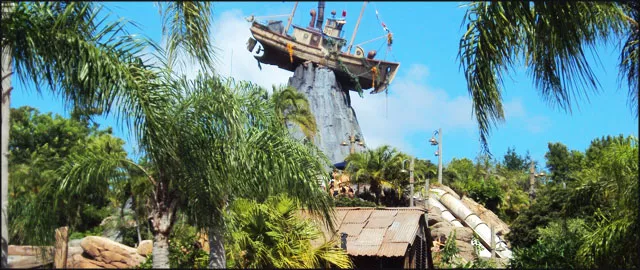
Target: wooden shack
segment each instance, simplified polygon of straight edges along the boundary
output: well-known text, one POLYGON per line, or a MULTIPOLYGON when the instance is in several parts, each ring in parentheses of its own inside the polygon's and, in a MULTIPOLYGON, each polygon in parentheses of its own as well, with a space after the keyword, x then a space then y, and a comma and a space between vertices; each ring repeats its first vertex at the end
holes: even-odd
MULTIPOLYGON (((428 269, 432 264, 428 258, 431 244, 425 218, 425 210, 416 207, 379 208, 366 207, 337 207, 335 210, 334 225, 336 229, 332 231, 325 226, 319 224, 323 231, 326 240, 333 239, 337 240, 350 256, 356 268, 361 269, 399 268, 408 269, 428 269)), ((319 241, 316 245, 322 244, 319 241)))

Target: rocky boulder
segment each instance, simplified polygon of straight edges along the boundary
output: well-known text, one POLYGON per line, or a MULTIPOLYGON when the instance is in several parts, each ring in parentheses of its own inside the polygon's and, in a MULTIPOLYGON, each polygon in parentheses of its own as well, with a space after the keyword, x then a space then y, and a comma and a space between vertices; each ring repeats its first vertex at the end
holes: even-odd
POLYGON ((431 235, 434 240, 437 239, 443 244, 454 231, 456 240, 465 242, 470 243, 473 237, 474 233, 470 228, 464 227, 443 226, 439 226, 431 229, 431 235))
POLYGON ((129 267, 134 267, 145 261, 145 257, 139 254, 136 248, 132 248, 103 237, 91 236, 87 236, 82 240, 81 245, 85 253, 91 256, 93 260, 114 266, 118 268, 129 267))
POLYGON ((144 240, 142 241, 141 241, 137 248, 137 253, 143 256, 147 256, 151 254, 152 254, 153 246, 153 241, 151 240, 144 240))

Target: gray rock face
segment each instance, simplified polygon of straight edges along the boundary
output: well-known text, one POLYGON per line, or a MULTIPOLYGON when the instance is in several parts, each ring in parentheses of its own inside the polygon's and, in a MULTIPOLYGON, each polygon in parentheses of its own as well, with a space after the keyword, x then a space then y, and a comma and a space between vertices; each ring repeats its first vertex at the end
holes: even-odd
MULTIPOLYGON (((340 145, 344 141, 349 142, 348 138, 349 134, 355 134, 365 141, 358 123, 355 112, 350 105, 350 95, 348 90, 343 90, 336 80, 334 72, 326 67, 315 67, 312 63, 297 66, 293 76, 289 78, 289 85, 295 88, 300 92, 305 94, 310 104, 311 110, 315 117, 318 129, 318 132, 314 139, 314 143, 329 159, 334 164, 343 161, 349 155, 350 145, 344 146, 340 145)), ((304 136, 299 127, 292 124, 287 124, 293 135, 297 138, 303 138, 304 136)), ((364 147, 356 144, 356 152, 362 151, 364 147)))

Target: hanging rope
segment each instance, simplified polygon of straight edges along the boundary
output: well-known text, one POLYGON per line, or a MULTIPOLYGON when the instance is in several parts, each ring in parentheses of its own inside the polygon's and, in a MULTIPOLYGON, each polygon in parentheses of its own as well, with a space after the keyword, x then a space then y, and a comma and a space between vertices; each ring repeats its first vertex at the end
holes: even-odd
POLYGON ((289 54, 290 58, 290 62, 293 63, 293 46, 294 48, 293 44, 289 43, 287 43, 287 50, 289 54))

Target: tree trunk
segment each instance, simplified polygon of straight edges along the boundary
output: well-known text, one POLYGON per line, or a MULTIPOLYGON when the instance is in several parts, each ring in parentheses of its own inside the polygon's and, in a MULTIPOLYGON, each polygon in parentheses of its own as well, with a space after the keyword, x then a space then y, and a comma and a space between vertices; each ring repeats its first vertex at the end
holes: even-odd
POLYGON ((172 227, 175 221, 175 214, 177 207, 177 201, 168 198, 168 192, 161 187, 167 187, 167 183, 159 183, 160 186, 156 189, 156 194, 161 195, 156 197, 157 202, 153 204, 155 209, 152 210, 150 217, 152 229, 154 235, 153 250, 153 263, 152 265, 154 269, 161 268, 170 268, 169 259, 169 242, 168 242, 172 227))
POLYGON ((142 240, 141 235, 140 229, 140 225, 136 217, 136 228, 138 240, 138 245, 140 244, 142 240))
MULTIPOLYGON (((1 87, 1 144, 0 152, 1 160, 1 207, 0 211, 1 227, 1 255, 0 268, 9 268, 7 263, 9 238, 8 231, 8 219, 7 215, 8 205, 8 194, 9 174, 8 165, 9 149, 10 109, 10 94, 12 89, 11 85, 12 61, 11 53, 9 47, 2 48, 1 87)), ((6 16, 13 4, 9 3, 2 3, 2 13, 6 16)))
POLYGON ((210 250, 209 267, 211 269, 226 269, 226 256, 224 246, 224 227, 221 223, 221 225, 211 227, 208 234, 210 250))
POLYGON ((153 258, 153 263, 152 265, 154 269, 163 268, 170 268, 169 259, 169 242, 168 244, 169 235, 164 233, 155 233, 154 238, 152 254, 153 258))

